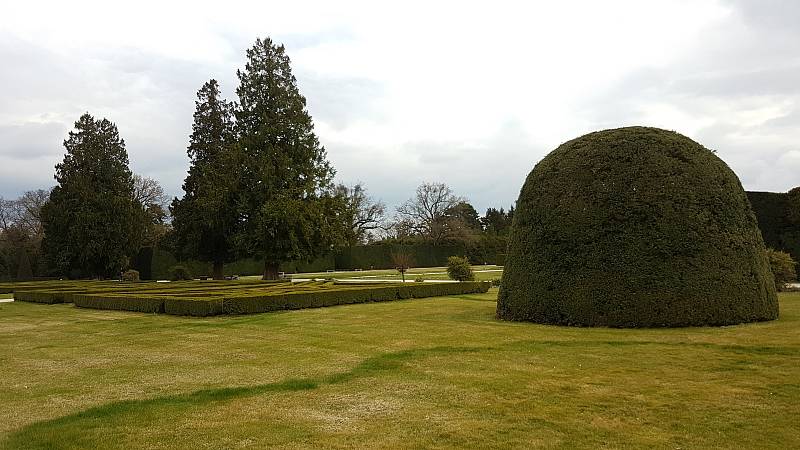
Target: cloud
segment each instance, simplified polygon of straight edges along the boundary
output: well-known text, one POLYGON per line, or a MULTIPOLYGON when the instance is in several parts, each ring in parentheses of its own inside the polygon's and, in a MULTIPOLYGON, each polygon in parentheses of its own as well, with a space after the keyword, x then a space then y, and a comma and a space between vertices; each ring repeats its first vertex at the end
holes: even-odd
POLYGON ((48 5, 49 15, 40 15, 41 5, 16 2, 0 5, 0 82, 5 88, 0 106, 0 196, 52 185, 52 169, 63 153, 62 140, 83 111, 114 121, 125 138, 133 171, 158 179, 170 195, 180 195, 188 163, 185 151, 190 131, 196 91, 208 78, 217 78, 227 99, 235 100, 236 69, 244 66, 244 52, 258 36, 285 43, 301 92, 305 95, 321 141, 344 182, 364 181, 371 194, 394 206, 411 196, 422 181, 444 181, 480 209, 512 205, 526 176, 537 161, 561 143, 593 130, 639 124, 675 129, 720 152, 749 189, 785 191, 798 184, 796 138, 800 133, 800 4, 790 1, 681 0, 531 3, 410 2, 402 6, 356 2, 294 2, 281 5, 197 2, 192 6, 146 0, 132 5, 81 1, 48 5))

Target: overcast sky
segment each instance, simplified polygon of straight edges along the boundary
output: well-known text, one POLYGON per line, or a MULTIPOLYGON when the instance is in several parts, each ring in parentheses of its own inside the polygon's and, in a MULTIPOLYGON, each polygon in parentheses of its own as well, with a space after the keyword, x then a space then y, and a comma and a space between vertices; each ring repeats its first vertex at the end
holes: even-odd
POLYGON ((632 125, 649 125, 678 131, 715 150, 734 169, 747 190, 786 191, 800 183, 800 1, 754 0, 483 2, 245 2, 97 1, 0 2, 0 196, 12 198, 27 190, 52 187, 53 166, 64 157, 62 142, 83 111, 115 122, 127 144, 132 171, 157 179, 170 195, 179 195, 189 162, 185 154, 197 90, 211 77, 220 81, 224 96, 235 101, 236 69, 243 67, 245 50, 260 36, 284 43, 318 134, 343 183, 364 182, 370 194, 393 207, 412 195, 415 187, 423 181, 445 182, 483 213, 487 207, 511 206, 532 166, 559 144, 590 131, 632 125))

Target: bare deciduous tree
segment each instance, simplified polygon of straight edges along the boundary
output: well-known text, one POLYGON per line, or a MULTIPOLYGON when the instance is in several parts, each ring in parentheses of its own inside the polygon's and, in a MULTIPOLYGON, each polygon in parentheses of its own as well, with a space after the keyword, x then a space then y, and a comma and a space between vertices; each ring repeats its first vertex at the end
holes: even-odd
POLYGON ((448 238, 452 232, 452 228, 449 218, 450 213, 456 206, 466 201, 462 198, 454 195, 450 187, 443 183, 423 183, 416 190, 416 195, 397 208, 397 223, 402 224, 405 229, 430 240, 437 245, 448 238))
POLYGON ((41 239, 43 232, 41 221, 41 210, 43 206, 47 201, 49 197, 49 191, 42 189, 27 191, 19 198, 13 202, 13 218, 17 226, 23 229, 34 239, 41 239))
POLYGON ((133 193, 134 200, 141 204, 146 214, 146 228, 144 231, 144 245, 152 245, 156 242, 166 233, 169 220, 169 199, 162 187, 156 180, 136 174, 133 174, 133 181, 134 186, 133 193))
POLYGON ((345 203, 344 212, 348 228, 345 232, 345 238, 347 243, 351 246, 369 241, 374 231, 380 229, 385 216, 385 204, 368 196, 362 183, 359 182, 352 187, 341 185, 337 187, 338 194, 343 196, 345 203))

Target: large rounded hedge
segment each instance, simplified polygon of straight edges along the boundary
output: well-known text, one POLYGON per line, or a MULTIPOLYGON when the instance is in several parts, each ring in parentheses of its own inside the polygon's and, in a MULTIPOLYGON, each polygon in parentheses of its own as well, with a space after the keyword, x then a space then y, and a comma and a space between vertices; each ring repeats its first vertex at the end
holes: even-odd
POLYGON ((758 224, 736 174, 711 151, 679 133, 652 128, 630 127, 591 133, 563 144, 536 165, 521 190, 513 220, 496 314, 501 319, 579 326, 644 327, 718 325, 777 319, 778 307, 774 283, 758 224))

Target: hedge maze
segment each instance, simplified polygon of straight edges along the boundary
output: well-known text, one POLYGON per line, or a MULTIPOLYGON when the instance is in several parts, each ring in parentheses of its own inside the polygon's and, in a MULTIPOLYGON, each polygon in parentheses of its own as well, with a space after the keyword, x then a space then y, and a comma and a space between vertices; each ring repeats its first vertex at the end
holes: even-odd
POLYGON ((194 281, 163 283, 148 282, 130 283, 111 281, 60 281, 0 284, 0 293, 13 292, 16 301, 50 304, 61 303, 74 303, 77 307, 98 309, 131 311, 201 317, 230 314, 248 314, 350 304, 477 293, 483 293, 489 290, 490 282, 384 284, 368 284, 327 282, 249 281, 194 281))

